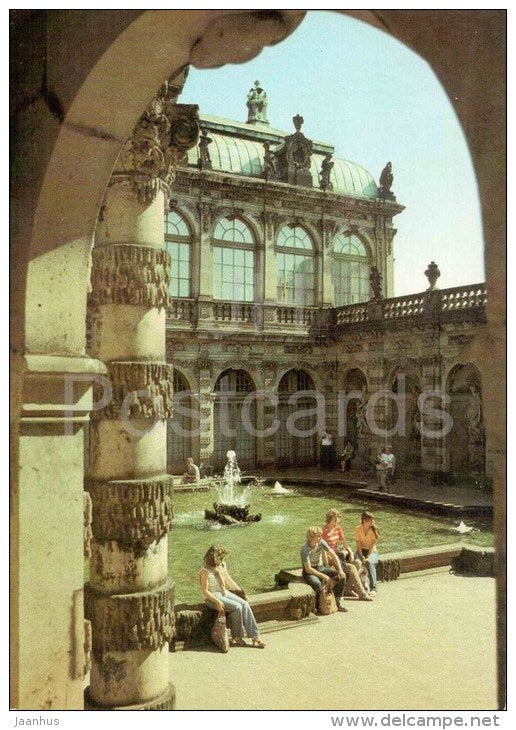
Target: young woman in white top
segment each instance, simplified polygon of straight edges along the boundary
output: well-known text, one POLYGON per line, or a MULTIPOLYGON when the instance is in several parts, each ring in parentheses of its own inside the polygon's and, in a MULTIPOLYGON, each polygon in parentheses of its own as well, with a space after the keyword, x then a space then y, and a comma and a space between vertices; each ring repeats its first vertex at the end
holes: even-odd
POLYGON ((209 548, 204 557, 204 565, 199 574, 199 580, 201 589, 207 604, 222 613, 226 612, 232 637, 231 644, 235 646, 247 646, 244 637, 244 628, 253 645, 258 648, 265 648, 265 643, 259 639, 259 630, 253 613, 248 601, 232 592, 231 590, 240 592, 245 595, 229 574, 224 561, 227 551, 225 547, 213 545, 209 548))

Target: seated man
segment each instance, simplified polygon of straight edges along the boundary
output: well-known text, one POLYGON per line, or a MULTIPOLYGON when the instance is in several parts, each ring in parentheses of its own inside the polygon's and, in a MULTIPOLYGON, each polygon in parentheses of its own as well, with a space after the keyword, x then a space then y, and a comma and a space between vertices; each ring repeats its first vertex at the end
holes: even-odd
POLYGON ((302 576, 304 580, 312 587, 318 597, 324 586, 331 587, 337 601, 338 611, 347 612, 342 599, 345 586, 345 575, 342 569, 337 555, 322 538, 322 530, 318 527, 310 527, 307 532, 307 542, 301 547, 302 576), (334 568, 325 565, 323 555, 327 556, 327 562, 334 564, 334 568))
POLYGON ((188 457, 186 461, 187 469, 185 473, 183 474, 182 483, 195 483, 199 482, 200 478, 200 473, 199 466, 195 465, 192 457, 188 457))
POLYGON ((326 523, 322 529, 322 538, 337 555, 341 563, 342 569, 346 576, 346 581, 348 586, 360 600, 367 601, 373 600, 365 590, 358 574, 358 569, 360 566, 360 562, 354 560, 354 555, 352 550, 347 543, 341 526, 339 522, 341 516, 337 509, 330 509, 326 515, 326 523))

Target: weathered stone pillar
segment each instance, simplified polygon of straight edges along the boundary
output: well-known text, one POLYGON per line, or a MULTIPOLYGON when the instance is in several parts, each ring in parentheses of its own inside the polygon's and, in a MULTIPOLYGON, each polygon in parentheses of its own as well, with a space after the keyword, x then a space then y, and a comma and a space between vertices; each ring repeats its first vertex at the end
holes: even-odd
POLYGON ((200 456, 200 463, 204 465, 212 465, 214 445, 214 399, 212 395, 211 372, 211 363, 209 359, 202 357, 198 360, 199 384, 199 409, 200 417, 199 426, 200 434, 199 438, 200 456))
POLYGON ((168 579, 168 533, 172 515, 172 487, 166 471, 166 421, 172 411, 172 367, 166 363, 165 332, 166 309, 169 302, 169 256, 164 245, 164 215, 176 164, 198 137, 197 107, 175 105, 180 86, 168 81, 148 107, 119 156, 106 194, 97 230, 92 269, 92 355, 106 363, 112 395, 92 423, 88 488, 92 501, 92 529, 90 579, 85 592, 85 612, 92 625, 92 666, 88 700, 94 707, 118 709, 171 709, 174 705, 174 690, 169 681, 168 643, 173 634, 173 582, 168 579))
POLYGON ((257 426, 261 433, 257 440, 257 466, 266 468, 276 466, 276 444, 277 420, 277 394, 274 389, 274 383, 276 368, 276 362, 267 361, 262 363, 262 375, 263 391, 261 396, 257 403, 257 426))
POLYGON ((433 436, 443 431, 444 424, 442 418, 438 413, 440 411, 447 412, 448 408, 438 393, 441 386, 441 360, 440 356, 434 354, 422 358, 421 362, 422 368, 421 385, 423 393, 427 394, 424 411, 421 415, 421 465, 424 472, 434 473, 447 472, 449 468, 449 456, 447 452, 447 437, 441 436, 437 437, 433 436))

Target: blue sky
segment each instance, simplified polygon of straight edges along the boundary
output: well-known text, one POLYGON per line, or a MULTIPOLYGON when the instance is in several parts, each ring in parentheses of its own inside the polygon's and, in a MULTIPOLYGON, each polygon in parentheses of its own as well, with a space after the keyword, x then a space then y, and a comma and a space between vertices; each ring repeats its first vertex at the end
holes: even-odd
POLYGON ((308 137, 329 142, 335 146, 335 156, 354 161, 366 168, 377 179, 387 160, 392 160, 394 176, 393 192, 407 209, 393 220, 398 232, 394 241, 395 269, 395 290, 397 295, 424 290, 428 284, 423 272, 431 259, 437 261, 442 274, 438 284, 441 288, 484 281, 483 244, 476 182, 466 142, 453 108, 439 82, 424 60, 390 36, 362 22, 330 12, 310 11, 292 36, 276 46, 264 49, 258 57, 245 64, 200 71, 192 69, 180 102, 199 104, 201 112, 246 121, 246 97, 249 89, 257 78, 268 93, 268 118, 272 127, 293 131, 292 116, 301 113, 305 120, 303 131, 308 137))

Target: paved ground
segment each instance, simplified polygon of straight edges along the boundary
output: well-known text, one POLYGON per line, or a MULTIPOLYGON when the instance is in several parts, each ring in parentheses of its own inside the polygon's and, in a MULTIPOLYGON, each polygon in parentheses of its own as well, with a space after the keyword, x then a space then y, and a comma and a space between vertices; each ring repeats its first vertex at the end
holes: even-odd
POLYGON ((495 625, 495 583, 493 579, 459 577, 442 570, 423 574, 411 574, 392 583, 380 584, 379 593, 373 603, 346 601, 350 612, 321 617, 316 623, 263 635, 268 645, 265 649, 233 648, 225 655, 209 649, 184 651, 170 655, 171 676, 177 690, 177 709, 215 710, 221 709, 274 710, 285 709, 344 710, 496 710, 495 625), (330 660, 336 671, 330 676, 326 669, 330 660))

